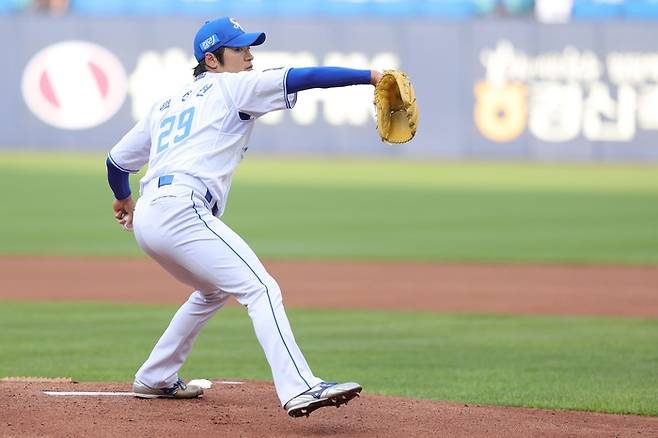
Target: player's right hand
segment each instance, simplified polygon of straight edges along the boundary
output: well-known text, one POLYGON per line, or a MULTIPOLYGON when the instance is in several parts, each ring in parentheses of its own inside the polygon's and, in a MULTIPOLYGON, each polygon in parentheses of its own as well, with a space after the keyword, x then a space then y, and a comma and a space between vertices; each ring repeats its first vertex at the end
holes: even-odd
POLYGON ((133 221, 134 203, 131 196, 130 196, 122 200, 114 200, 113 205, 114 215, 117 222, 121 225, 127 230, 132 230, 133 226, 132 223, 133 221))

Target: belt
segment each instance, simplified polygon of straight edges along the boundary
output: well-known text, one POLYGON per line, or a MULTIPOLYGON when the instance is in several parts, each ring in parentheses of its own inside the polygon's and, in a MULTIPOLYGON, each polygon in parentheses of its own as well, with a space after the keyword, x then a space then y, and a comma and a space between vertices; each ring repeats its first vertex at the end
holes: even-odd
POLYGON ((182 175, 163 175, 158 178, 158 188, 172 184, 175 180, 184 184, 190 185, 195 188, 200 188, 201 184, 206 190, 204 197, 207 201, 213 215, 216 215, 218 208, 218 203, 214 198, 209 190, 203 185, 201 181, 196 178, 186 175, 180 174, 182 175))

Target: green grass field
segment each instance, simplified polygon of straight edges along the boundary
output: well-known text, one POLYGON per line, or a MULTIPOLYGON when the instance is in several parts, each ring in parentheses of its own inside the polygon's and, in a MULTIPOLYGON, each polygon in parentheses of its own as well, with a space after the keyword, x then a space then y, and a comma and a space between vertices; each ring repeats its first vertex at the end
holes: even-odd
MULTIPOLYGON (((293 310, 288 312, 298 341, 316 374, 328 379, 355 380, 363 384, 367 392, 474 403, 540 407, 651 415, 658 415, 658 321, 614 318, 548 317, 464 315, 458 316, 409 312, 293 310)), ((130 380, 176 309, 170 306, 157 306, 4 302, 0 308, 0 375, 66 376, 84 380, 130 380)), ((204 329, 182 374, 189 378, 238 378, 271 380, 270 372, 245 311, 237 306, 222 310, 204 329)))
MULTIPOLYGON (((224 220, 248 241, 260 256, 267 258, 368 259, 492 262, 530 262, 658 264, 658 166, 540 165, 390 161, 278 160, 249 157, 238 170, 224 220)), ((316 373, 328 379, 354 379, 364 384, 368 392, 474 403, 658 415, 658 320, 611 318, 460 315, 413 312, 294 310, 289 311, 295 334, 316 373)), ((0 184, 5 208, 0 218, 0 255, 141 255, 132 237, 113 223, 102 155, 0 153, 0 184)), ((83 380, 130 380, 174 312, 174 307, 67 303, 23 303, 0 301, 0 375, 68 376, 83 380)), ((271 380, 268 368, 243 308, 227 308, 208 324, 183 372, 186 377, 218 377, 271 380)))
MULTIPOLYGON (((396 161, 278 160, 249 158, 238 169, 224 220, 244 237, 263 258, 315 258, 476 261, 497 262, 658 263, 658 167, 569 165, 471 164, 396 161)), ((0 177, 6 208, 0 220, 0 254, 25 254, 141 255, 130 234, 121 231, 113 222, 110 206, 112 197, 105 180, 103 155, 1 154, 0 177)))

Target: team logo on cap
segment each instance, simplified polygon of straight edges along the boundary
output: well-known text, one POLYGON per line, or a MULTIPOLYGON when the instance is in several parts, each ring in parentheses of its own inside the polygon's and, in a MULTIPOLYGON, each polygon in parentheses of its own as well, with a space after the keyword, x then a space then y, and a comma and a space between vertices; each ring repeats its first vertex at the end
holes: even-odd
POLYGON ((98 45, 82 41, 65 41, 47 47, 33 56, 24 69, 22 80, 22 95, 29 109, 41 120, 55 127, 73 130, 91 128, 101 124, 113 116, 119 109, 125 100, 127 88, 126 73, 120 61, 108 50, 98 45))
POLYGON ((243 31, 244 33, 244 30, 240 24, 239 24, 235 18, 230 18, 229 21, 234 25, 232 26, 236 29, 239 29, 243 31))
POLYGON ((209 37, 203 41, 201 42, 200 47, 202 51, 206 51, 215 44, 219 42, 219 39, 216 34, 214 34, 209 37))

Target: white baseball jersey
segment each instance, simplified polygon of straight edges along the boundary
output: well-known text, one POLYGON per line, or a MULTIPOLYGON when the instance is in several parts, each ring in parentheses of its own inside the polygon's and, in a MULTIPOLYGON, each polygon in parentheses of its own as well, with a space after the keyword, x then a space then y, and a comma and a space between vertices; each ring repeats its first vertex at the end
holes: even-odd
POLYGON ((147 116, 133 127, 112 149, 109 155, 111 160, 121 169, 135 173, 148 162, 150 168, 141 181, 142 188, 150 181, 161 176, 171 174, 185 174, 195 177, 203 182, 217 202, 217 217, 221 216, 225 207, 234 171, 244 155, 256 119, 269 112, 293 107, 297 97, 296 93, 288 94, 286 87, 286 78, 289 69, 279 68, 260 72, 218 73, 206 72, 172 95, 154 105, 147 116))

